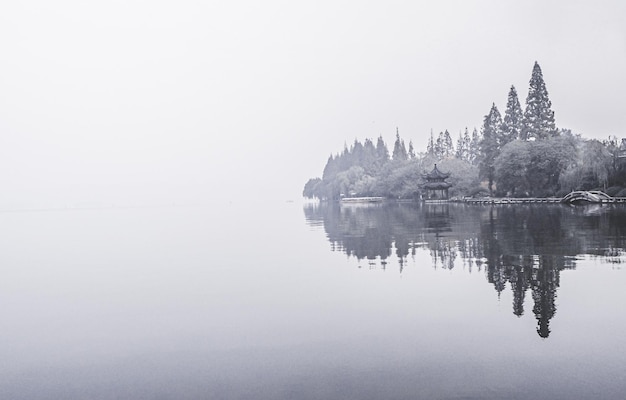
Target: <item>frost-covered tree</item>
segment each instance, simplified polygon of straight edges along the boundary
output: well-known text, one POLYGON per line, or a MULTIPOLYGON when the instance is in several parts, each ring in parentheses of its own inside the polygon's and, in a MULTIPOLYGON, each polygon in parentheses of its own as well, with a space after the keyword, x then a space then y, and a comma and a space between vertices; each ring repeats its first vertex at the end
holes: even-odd
POLYGON ((508 96, 507 104, 503 120, 501 145, 502 147, 507 143, 516 139, 519 139, 522 131, 523 114, 515 87, 511 86, 508 96))
POLYGON ((500 153, 499 139, 501 135, 502 123, 501 115, 494 102, 488 115, 485 115, 482 130, 482 138, 480 146, 480 158, 479 167, 481 176, 488 180, 488 186, 489 190, 493 195, 493 184, 495 176, 495 170, 494 163, 496 158, 500 153))
POLYGON ((554 113, 551 109, 551 104, 539 64, 535 62, 532 73, 528 95, 526 101, 526 108, 523 115, 523 121, 521 133, 521 139, 526 140, 538 140, 556 136, 558 135, 555 122, 554 113))

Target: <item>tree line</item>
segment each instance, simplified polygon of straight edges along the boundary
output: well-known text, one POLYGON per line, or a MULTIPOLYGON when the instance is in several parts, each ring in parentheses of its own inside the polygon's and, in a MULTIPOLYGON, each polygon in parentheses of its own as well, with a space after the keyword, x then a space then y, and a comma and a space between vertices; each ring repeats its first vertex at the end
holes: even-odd
POLYGON ((471 135, 468 128, 458 134, 456 144, 448 130, 440 132, 436 138, 432 131, 425 151, 416 153, 412 141, 406 145, 397 128, 392 154, 381 136, 374 142, 368 138, 362 143, 356 139, 350 147, 345 146, 342 152, 329 157, 321 178, 310 179, 304 186, 303 196, 324 199, 337 199, 343 196, 379 196, 391 198, 413 198, 420 195, 421 177, 437 163, 439 168, 451 174, 449 181, 453 185, 449 192, 453 196, 473 196, 481 194, 500 196, 529 197, 561 196, 574 190, 602 189, 612 196, 626 196, 626 163, 620 160, 621 143, 615 136, 604 140, 586 139, 568 129, 557 128, 554 113, 539 63, 534 63, 524 110, 522 109, 515 86, 509 89, 504 117, 493 103, 480 128, 474 128, 471 135))

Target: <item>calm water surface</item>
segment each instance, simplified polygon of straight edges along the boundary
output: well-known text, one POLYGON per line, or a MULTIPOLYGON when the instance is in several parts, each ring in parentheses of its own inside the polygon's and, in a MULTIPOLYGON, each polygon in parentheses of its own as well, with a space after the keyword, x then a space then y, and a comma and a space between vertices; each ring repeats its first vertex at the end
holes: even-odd
POLYGON ((353 399, 623 399, 626 392, 626 290, 626 207, 485 206, 392 204, 373 206, 221 203, 212 206, 49 211, 0 213, 0 359, 0 399, 353 399))

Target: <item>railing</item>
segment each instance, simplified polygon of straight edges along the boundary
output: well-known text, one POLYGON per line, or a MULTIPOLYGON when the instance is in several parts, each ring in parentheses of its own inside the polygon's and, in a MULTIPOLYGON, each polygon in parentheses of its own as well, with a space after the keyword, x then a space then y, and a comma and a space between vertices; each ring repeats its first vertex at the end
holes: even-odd
POLYGON ((562 199, 560 198, 475 198, 471 199, 464 199, 463 201, 467 203, 474 204, 516 204, 539 203, 560 203, 562 199))
POLYGON ((465 199, 462 201, 472 204, 514 204, 537 203, 573 203, 582 202, 600 204, 626 203, 626 197, 612 197, 601 191, 575 191, 561 198, 552 197, 548 198, 487 198, 465 199))

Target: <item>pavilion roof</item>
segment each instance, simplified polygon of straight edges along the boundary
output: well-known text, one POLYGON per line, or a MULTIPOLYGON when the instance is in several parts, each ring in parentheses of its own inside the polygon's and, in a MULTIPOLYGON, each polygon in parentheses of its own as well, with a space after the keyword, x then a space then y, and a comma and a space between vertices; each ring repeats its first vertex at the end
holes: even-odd
POLYGON ((440 171, 437 167, 437 164, 435 164, 433 170, 429 173, 424 176, 427 180, 442 180, 447 178, 451 175, 448 173, 444 173, 440 171))

